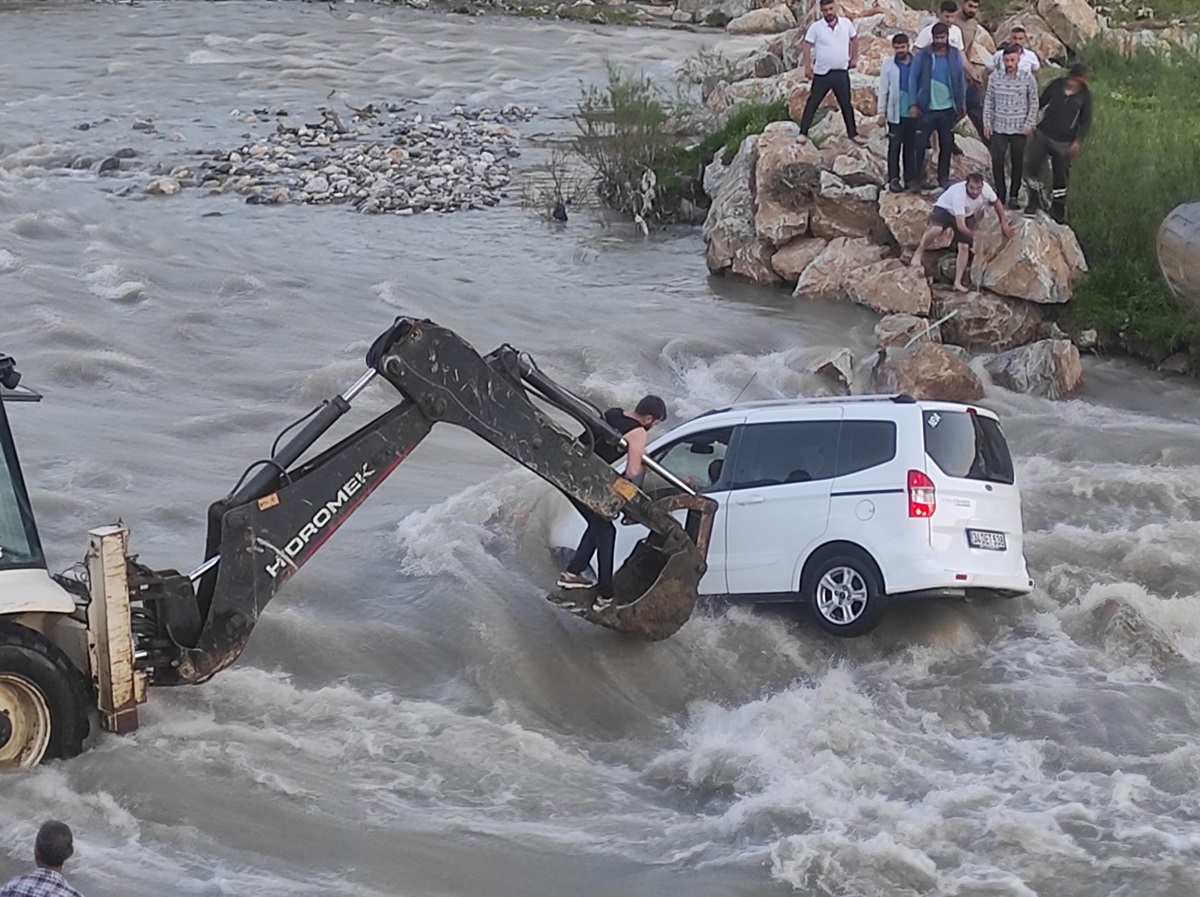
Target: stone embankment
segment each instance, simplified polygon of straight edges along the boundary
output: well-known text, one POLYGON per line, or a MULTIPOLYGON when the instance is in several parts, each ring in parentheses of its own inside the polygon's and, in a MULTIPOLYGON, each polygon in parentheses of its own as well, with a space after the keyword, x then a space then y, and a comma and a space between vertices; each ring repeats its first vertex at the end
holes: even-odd
MULTIPOLYGON (((1043 216, 1030 218, 1008 213, 1016 234, 1005 240, 992 209, 979 219, 970 280, 975 289, 963 294, 951 290, 952 252, 929 255, 925 271, 908 264, 934 204, 931 195, 884 191, 886 131, 872 120, 860 127, 867 141, 862 147, 845 138, 839 116, 826 116, 803 142, 795 122, 773 122, 762 134, 747 137, 728 167, 717 157, 706 172, 705 185, 713 201, 703 229, 708 269, 767 286, 787 285, 798 299, 854 302, 878 312, 876 386, 931 397, 969 399, 983 395, 980 379, 963 360, 972 352, 1002 353, 985 365, 995 381, 1005 386, 1051 397, 1070 396, 1083 386, 1078 351, 1045 313, 1069 301, 1072 288, 1088 267, 1072 230, 1043 216)), ((954 158, 955 177, 986 168, 987 150, 973 138, 959 138, 964 154, 954 158)))
MULTIPOLYGON (((890 37, 899 30, 913 35, 931 19, 897 0, 840 0, 841 11, 854 18, 861 39, 858 71, 852 74, 852 97, 865 145, 848 140, 831 95, 825 104, 829 109, 804 141, 795 122, 774 122, 761 134, 746 138, 728 167, 717 156, 705 172, 704 185, 712 203, 704 228, 708 269, 764 285, 787 285, 798 299, 846 301, 868 307, 882 316, 876 330, 878 355, 872 359, 874 388, 965 401, 983 396, 983 383, 969 362, 972 352, 991 356, 981 363, 993 381, 1008 388, 1054 398, 1075 394, 1083 387, 1079 350, 1053 322, 1054 310, 1067 302, 1088 265, 1072 230, 1041 215, 1033 219, 1008 211, 1015 235, 1005 240, 991 208, 978 221, 967 294, 952 291, 953 256, 947 235, 927 258, 924 272, 908 264, 933 208, 933 195, 886 191, 886 128, 878 122, 876 83, 881 64, 891 54, 890 37)), ((798 69, 802 26, 780 33, 733 65, 733 77, 707 81, 704 100, 713 112, 726 113, 747 102, 786 101, 791 117, 798 121, 811 87, 798 69)), ((1018 17, 1045 56, 1065 59, 1071 47, 1098 33, 1104 25, 1084 0, 1042 0, 1018 17)), ((990 156, 981 142, 964 134, 957 139, 963 153, 953 158, 952 180, 976 171, 990 177, 990 156)), ((980 28, 973 54, 982 63, 995 51, 992 37, 980 28)), ((721 12, 735 13, 746 0, 722 0, 721 12)))

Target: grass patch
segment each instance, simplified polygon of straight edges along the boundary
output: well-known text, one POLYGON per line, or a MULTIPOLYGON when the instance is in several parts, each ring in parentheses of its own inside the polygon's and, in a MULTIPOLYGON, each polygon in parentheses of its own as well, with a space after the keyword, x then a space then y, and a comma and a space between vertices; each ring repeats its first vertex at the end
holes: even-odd
POLYGON ((697 145, 681 153, 677 162, 677 168, 681 173, 707 165, 718 150, 723 150, 722 160, 726 165, 732 161, 745 137, 762 132, 769 123, 790 120, 789 110, 784 100, 768 103, 756 103, 743 106, 735 112, 721 129, 709 135, 697 145))
POLYGON ((1106 343, 1121 345, 1157 361, 1182 349, 1200 355, 1200 318, 1174 298, 1159 271, 1155 246, 1158 229, 1166 215, 1180 203, 1200 198, 1200 63, 1187 53, 1159 54, 1147 50, 1129 57, 1110 47, 1092 45, 1084 54, 1091 68, 1095 118, 1089 139, 1073 169, 1069 195, 1070 219, 1091 266, 1091 272, 1079 288, 1068 311, 1068 321, 1076 330, 1095 328, 1106 343))
POLYGON ((1102 4, 1105 13, 1113 24, 1126 24, 1135 26, 1146 26, 1154 23, 1163 24, 1175 21, 1192 22, 1200 19, 1200 9, 1195 0, 1116 0, 1102 4))

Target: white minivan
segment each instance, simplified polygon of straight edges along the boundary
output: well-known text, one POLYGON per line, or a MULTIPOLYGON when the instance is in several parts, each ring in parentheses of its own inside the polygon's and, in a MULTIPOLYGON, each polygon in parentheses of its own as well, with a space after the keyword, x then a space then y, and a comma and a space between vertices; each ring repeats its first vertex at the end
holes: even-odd
MULTIPOLYGON (((700 594, 744 602, 805 601, 824 630, 840 636, 859 636, 876 627, 892 596, 1014 597, 1032 590, 1024 556, 1021 503, 1010 452, 996 415, 984 408, 896 395, 745 403, 711 411, 685 423, 650 443, 647 453, 669 471, 719 502, 700 594)), ((552 522, 552 546, 572 549, 585 529, 582 519, 568 507, 552 522)), ((617 525, 616 561, 619 566, 647 531, 639 525, 617 525)), ((650 471, 643 488, 653 496, 669 494, 674 488, 650 471)))

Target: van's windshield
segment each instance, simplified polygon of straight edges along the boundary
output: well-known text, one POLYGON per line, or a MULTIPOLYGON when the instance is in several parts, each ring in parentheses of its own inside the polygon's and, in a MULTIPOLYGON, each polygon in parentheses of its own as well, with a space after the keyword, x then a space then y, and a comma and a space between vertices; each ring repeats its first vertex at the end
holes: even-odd
POLYGON ((1014 482, 1013 462, 1006 440, 997 421, 989 417, 964 411, 929 410, 924 412, 923 432, 926 452, 943 472, 949 476, 1009 484, 1014 482))

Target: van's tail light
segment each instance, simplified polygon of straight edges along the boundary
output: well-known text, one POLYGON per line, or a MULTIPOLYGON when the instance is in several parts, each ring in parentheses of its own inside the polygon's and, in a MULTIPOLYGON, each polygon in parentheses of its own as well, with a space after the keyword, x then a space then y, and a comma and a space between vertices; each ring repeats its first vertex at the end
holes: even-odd
POLYGON ((908 509, 910 518, 928 518, 932 516, 936 508, 936 497, 935 484, 925 472, 917 470, 909 470, 907 475, 908 509))

